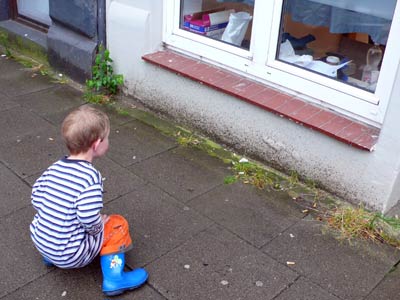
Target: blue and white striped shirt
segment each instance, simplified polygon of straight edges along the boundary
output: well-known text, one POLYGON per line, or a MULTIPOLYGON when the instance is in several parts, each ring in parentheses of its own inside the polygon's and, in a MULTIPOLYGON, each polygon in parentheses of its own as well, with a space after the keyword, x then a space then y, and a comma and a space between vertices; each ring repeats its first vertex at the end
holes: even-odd
POLYGON ((97 256, 101 249, 104 229, 100 214, 103 205, 102 196, 103 191, 101 174, 87 161, 64 158, 51 165, 34 184, 32 191, 31 201, 37 212, 30 226, 31 237, 38 251, 60 268, 73 268, 82 267, 88 264, 97 256))

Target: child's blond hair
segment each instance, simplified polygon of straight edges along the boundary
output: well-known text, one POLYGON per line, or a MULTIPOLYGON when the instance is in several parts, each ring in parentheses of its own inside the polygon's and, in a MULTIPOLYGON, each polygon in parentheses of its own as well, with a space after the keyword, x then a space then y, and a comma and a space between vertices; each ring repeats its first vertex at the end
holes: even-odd
POLYGON ((103 112, 95 108, 88 105, 83 105, 78 108, 67 115, 62 124, 61 132, 66 145, 71 154, 78 154, 87 152, 96 140, 105 138, 110 129, 110 122, 108 116, 103 112))

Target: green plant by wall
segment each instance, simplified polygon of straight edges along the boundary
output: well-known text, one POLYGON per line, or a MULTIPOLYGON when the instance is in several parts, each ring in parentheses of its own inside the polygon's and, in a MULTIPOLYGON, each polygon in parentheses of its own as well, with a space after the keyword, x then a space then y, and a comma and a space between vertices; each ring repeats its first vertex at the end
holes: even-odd
POLYGON ((113 61, 110 56, 110 51, 100 46, 97 55, 96 54, 95 62, 92 68, 92 79, 86 81, 86 85, 89 91, 94 91, 106 94, 107 96, 115 95, 123 84, 124 80, 123 75, 119 74, 115 74, 112 65, 113 61))
POLYGON ((12 54, 9 47, 8 35, 6 33, 2 32, 0 32, 0 45, 4 47, 5 55, 6 53, 7 57, 12 57, 12 54))

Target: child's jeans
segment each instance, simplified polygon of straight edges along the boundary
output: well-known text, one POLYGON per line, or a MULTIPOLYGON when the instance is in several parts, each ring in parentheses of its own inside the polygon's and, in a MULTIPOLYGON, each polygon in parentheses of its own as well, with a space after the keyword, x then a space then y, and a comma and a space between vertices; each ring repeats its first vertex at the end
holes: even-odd
POLYGON ((99 255, 107 255, 117 253, 125 252, 129 250, 132 246, 132 241, 129 232, 129 226, 127 220, 123 217, 119 215, 110 215, 108 220, 104 227, 104 235, 102 248, 99 255))

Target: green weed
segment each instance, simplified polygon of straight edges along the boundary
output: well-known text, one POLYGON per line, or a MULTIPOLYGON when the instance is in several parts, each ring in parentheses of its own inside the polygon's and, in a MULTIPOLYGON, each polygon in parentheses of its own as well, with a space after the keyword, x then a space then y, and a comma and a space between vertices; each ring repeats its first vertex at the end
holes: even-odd
POLYGON ((183 133, 180 131, 179 130, 176 134, 177 141, 180 145, 185 146, 196 146, 200 144, 200 140, 196 137, 193 135, 183 133))
POLYGON ((339 231, 339 238, 350 240, 354 238, 359 237, 388 244, 396 247, 400 247, 400 242, 399 238, 400 230, 400 219, 386 217, 381 214, 371 212, 362 207, 355 207, 345 206, 347 207, 337 208, 328 212, 327 222, 329 226, 339 231))
POLYGON ((6 33, 2 32, 0 32, 0 45, 4 47, 5 55, 10 58, 14 57, 13 56, 11 52, 9 44, 8 35, 6 33))
POLYGON ((94 93, 90 91, 85 91, 83 95, 84 100, 89 103, 95 104, 99 104, 103 105, 105 104, 109 104, 113 102, 113 99, 109 96, 107 95, 94 93))
POLYGON ((124 82, 123 75, 118 74, 114 74, 114 71, 112 65, 113 60, 111 59, 109 49, 104 49, 101 45, 95 59, 95 62, 92 68, 92 79, 86 81, 87 90, 99 92, 104 92, 108 95, 115 95, 124 82))

